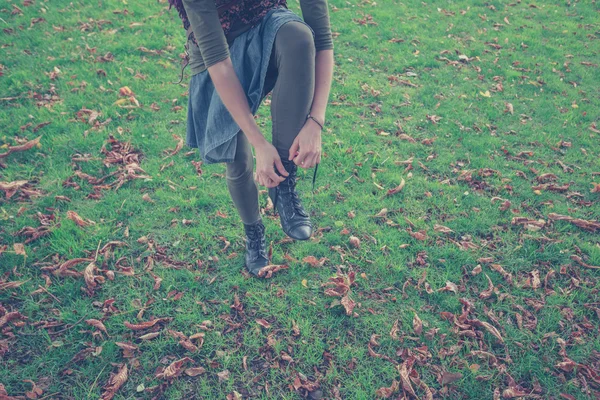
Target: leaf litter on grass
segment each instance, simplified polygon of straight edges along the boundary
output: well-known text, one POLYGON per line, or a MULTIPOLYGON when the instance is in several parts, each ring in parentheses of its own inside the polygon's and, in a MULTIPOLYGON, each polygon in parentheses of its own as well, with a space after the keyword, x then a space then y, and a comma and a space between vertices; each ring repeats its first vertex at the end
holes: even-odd
POLYGON ((183 135, 170 114, 180 111, 181 86, 154 90, 177 58, 171 34, 155 43, 142 43, 143 31, 177 25, 175 20, 154 25, 166 5, 95 8, 73 4, 92 17, 80 22, 61 10, 36 7, 28 0, 5 11, 7 42, 0 76, 11 88, 1 100, 10 114, 7 131, 21 132, 0 144, 0 266, 0 355, 12 362, 12 373, 38 366, 27 354, 40 355, 44 364, 51 351, 69 361, 51 376, 50 392, 42 375, 22 382, 10 377, 0 383, 0 396, 39 398, 56 391, 75 398, 85 396, 76 388, 92 386, 97 397, 129 396, 136 390, 158 398, 196 390, 192 377, 201 375, 207 388, 233 399, 262 396, 324 398, 594 398, 599 392, 600 354, 596 338, 600 306, 597 299, 598 165, 594 157, 598 131, 593 75, 599 70, 593 52, 596 11, 591 4, 476 4, 460 1, 442 6, 416 1, 399 4, 330 2, 337 65, 323 159, 332 165, 331 179, 314 194, 327 207, 312 215, 323 228, 305 245, 278 241, 287 264, 272 264, 263 274, 271 280, 258 282, 240 277, 235 251, 240 248, 228 225, 236 211, 219 202, 227 193, 217 184, 224 174, 182 152, 183 135), (52 47, 39 54, 19 44, 26 34, 30 38, 54 37, 75 55, 68 64, 52 47), (101 244, 56 246, 54 233, 73 227, 79 235, 101 240, 101 244), (162 186, 169 186, 175 212, 184 214, 167 230, 155 220, 165 219, 162 186), (17 65, 38 65, 40 82, 18 82, 17 65), (96 362, 113 341, 119 352, 102 373, 96 362), (29 338, 37 329, 50 336, 50 348, 29 338), (201 244, 192 252, 182 251, 188 235, 201 244), (64 138, 74 146, 65 151, 49 145, 64 138), (132 56, 122 51, 121 39, 137 49, 132 56), (182 247, 168 245, 171 234, 181 236, 182 247), (106 132, 111 132, 98 153, 94 144, 106 132), (180 202, 177 187, 193 187, 180 202), (160 360, 160 366, 142 363, 144 356, 160 360), (68 38, 85 32, 84 45, 68 38), (75 378, 78 386, 60 383, 75 378), (92 384, 99 372, 102 386, 92 384), (95 211, 81 206, 93 201, 95 211), (110 199, 117 192, 128 199, 110 199), (81 313, 66 317, 72 308, 81 313))

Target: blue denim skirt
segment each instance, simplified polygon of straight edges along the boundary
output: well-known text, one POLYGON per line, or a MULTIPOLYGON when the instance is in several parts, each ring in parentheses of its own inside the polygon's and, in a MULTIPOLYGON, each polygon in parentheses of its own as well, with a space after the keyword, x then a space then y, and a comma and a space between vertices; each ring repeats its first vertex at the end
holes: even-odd
MULTIPOLYGON (((235 156, 237 143, 236 136, 241 130, 221 100, 211 80, 207 70, 192 76, 189 87, 189 92, 186 142, 188 146, 198 149, 202 158, 207 164, 223 162, 232 162, 235 156)), ((255 114, 266 94, 264 88, 267 71, 276 35, 279 28, 286 23, 292 21, 304 22, 298 15, 283 7, 278 7, 268 12, 258 25, 245 32, 235 39, 230 47, 230 57, 235 71, 246 94, 252 114, 255 114)))

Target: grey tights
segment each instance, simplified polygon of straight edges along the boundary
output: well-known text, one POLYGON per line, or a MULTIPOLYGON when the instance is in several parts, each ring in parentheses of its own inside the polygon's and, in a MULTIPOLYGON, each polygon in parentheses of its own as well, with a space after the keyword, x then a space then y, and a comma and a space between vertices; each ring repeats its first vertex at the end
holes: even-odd
MULTIPOLYGON (((312 102, 315 83, 315 48, 313 36, 309 28, 300 22, 293 21, 285 24, 278 30, 270 60, 265 86, 265 94, 272 90, 271 112, 272 120, 272 142, 281 157, 287 159, 291 145, 304 124, 312 102)), ((251 146, 244 134, 240 131, 237 136, 237 148, 234 162, 227 163, 226 177, 228 190, 244 224, 252 224, 260 219, 258 199, 258 188, 253 176, 254 164, 251 146)))

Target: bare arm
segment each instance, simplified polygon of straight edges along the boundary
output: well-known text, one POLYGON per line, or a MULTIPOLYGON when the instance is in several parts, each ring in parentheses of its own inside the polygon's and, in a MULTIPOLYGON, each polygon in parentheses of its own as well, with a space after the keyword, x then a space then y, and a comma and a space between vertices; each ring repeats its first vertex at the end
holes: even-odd
POLYGON ((334 63, 333 50, 323 50, 316 53, 315 78, 315 91, 311 110, 311 114, 323 124, 325 120, 325 116, 332 82, 334 63))
POLYGON ((265 144, 267 142, 256 123, 250 109, 245 93, 235 72, 230 57, 225 60, 211 66, 208 69, 211 79, 221 99, 235 121, 247 137, 252 146, 255 147, 265 144))
MULTIPOLYGON (((303 16, 306 23, 310 25, 315 33, 316 58, 315 63, 315 89, 310 113, 322 126, 325 122, 326 110, 331 87, 334 64, 333 49, 333 41, 330 27, 327 0, 300 0, 303 16)), ((311 119, 307 120, 290 148, 290 160, 294 160, 296 165, 306 168, 310 168, 321 162, 321 127, 311 119)))
MULTIPOLYGON (((316 122, 311 119, 307 119, 304 125, 291 146, 289 159, 294 161, 296 165, 305 168, 310 168, 321 162, 321 128, 316 122)), ((324 124, 328 100, 332 81, 334 63, 333 54, 333 50, 328 49, 317 52, 315 68, 315 90, 310 113, 322 125, 324 124)))

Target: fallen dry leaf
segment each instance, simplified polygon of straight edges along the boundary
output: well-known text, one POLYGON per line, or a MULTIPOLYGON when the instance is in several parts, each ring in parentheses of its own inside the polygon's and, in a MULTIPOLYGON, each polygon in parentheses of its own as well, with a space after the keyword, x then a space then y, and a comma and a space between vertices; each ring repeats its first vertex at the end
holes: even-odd
POLYGON ((110 336, 107 331, 106 327, 105 326, 100 320, 94 319, 89 319, 85 321, 87 324, 96 328, 105 333, 106 333, 107 336, 110 336))
POLYGON ((183 358, 178 360, 171 363, 170 365, 163 369, 159 369, 155 376, 159 379, 172 380, 177 377, 181 375, 184 371, 183 365, 189 362, 194 363, 192 359, 188 357, 183 358))
POLYGON ((421 320, 417 314, 415 312, 413 320, 413 328, 414 332, 418 335, 422 335, 421 334, 423 330, 423 324, 421 320))
POLYGON ((402 179, 400 184, 396 187, 387 191, 386 196, 390 196, 399 193, 404 188, 405 184, 405 181, 406 180, 402 179))
POLYGON ((18 152, 26 151, 38 145, 40 141, 41 137, 41 136, 37 138, 27 142, 25 144, 21 145, 13 146, 9 146, 7 152, 1 153, 0 154, 0 159, 4 158, 13 153, 18 152))
POLYGON ((84 219, 75 212, 73 211, 68 211, 67 214, 67 218, 75 222, 78 226, 83 227, 84 227, 95 224, 95 222, 90 220, 86 220, 84 219))
POLYGON ((460 373, 453 373, 444 371, 438 378, 440 385, 444 386, 453 383, 462 379, 463 375, 460 373))
POLYGON ((303 261, 309 264, 313 267, 322 267, 328 259, 324 257, 320 258, 322 259, 317 259, 316 257, 312 256, 308 256, 303 258, 303 261))
POLYGON ((361 248, 360 247, 361 242, 359 238, 354 236, 350 236, 349 241, 349 242, 351 245, 353 247, 357 249, 361 248))
POLYGON ((276 273, 283 270, 288 269, 288 265, 267 265, 260 270, 258 274, 258 277, 262 278, 269 279, 276 273))
POLYGON ((122 364, 117 373, 111 375, 108 381, 103 388, 104 391, 101 396, 100 400, 110 400, 114 397, 121 386, 127 381, 128 377, 128 371, 127 364, 122 364))
POLYGON ((127 321, 124 322, 124 325, 128 328, 132 330, 143 330, 152 327, 163 320, 162 318, 158 318, 156 319, 136 324, 133 324, 127 321))

